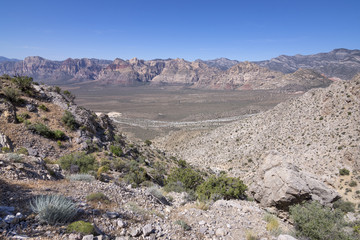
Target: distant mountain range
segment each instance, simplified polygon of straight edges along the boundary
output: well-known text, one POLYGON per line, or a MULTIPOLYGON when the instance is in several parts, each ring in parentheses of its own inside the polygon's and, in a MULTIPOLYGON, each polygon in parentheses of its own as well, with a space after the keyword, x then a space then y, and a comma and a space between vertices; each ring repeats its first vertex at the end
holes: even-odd
POLYGON ((125 86, 143 84, 153 84, 158 85, 171 84, 185 85, 196 88, 221 89, 271 89, 304 90, 309 88, 327 86, 330 82, 329 78, 351 79, 360 69, 360 50, 336 49, 328 53, 321 53, 313 55, 280 56, 270 60, 250 63, 222 58, 211 60, 198 60, 191 62, 180 59, 158 59, 145 61, 135 58, 130 60, 116 59, 114 61, 94 59, 69 59, 62 61, 53 61, 38 57, 28 57, 21 61, 1 57, 5 61, 0 61, 0 74, 7 74, 12 75, 16 74, 32 76, 36 81, 50 84, 63 85, 76 84, 86 82, 97 85, 118 85, 125 86))
POLYGON ((13 62, 22 61, 18 59, 11 59, 4 57, 0 56, 0 62, 13 62))

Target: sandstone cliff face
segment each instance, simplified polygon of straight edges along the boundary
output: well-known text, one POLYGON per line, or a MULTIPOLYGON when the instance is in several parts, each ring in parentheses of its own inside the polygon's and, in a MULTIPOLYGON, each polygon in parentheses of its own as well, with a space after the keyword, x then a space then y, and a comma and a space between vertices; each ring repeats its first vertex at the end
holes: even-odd
MULTIPOLYGON (((178 154, 182 158, 198 166, 209 166, 216 171, 224 170, 233 175, 242 177, 254 192, 263 193, 256 196, 259 201, 268 195, 266 188, 277 189, 273 186, 266 185, 265 175, 267 171, 259 172, 259 168, 264 164, 270 153, 276 152, 276 156, 289 164, 277 170, 293 169, 302 181, 313 186, 319 186, 324 183, 330 188, 334 187, 340 169, 345 167, 350 170, 360 170, 360 126, 359 122, 360 116, 360 77, 359 75, 351 81, 339 81, 332 84, 326 89, 313 89, 302 96, 280 104, 271 110, 219 128, 209 133, 205 133, 191 138, 191 134, 183 134, 177 133, 159 142, 166 143, 162 148, 178 154), (186 139, 180 142, 176 139, 186 139)), ((322 191, 328 194, 324 199, 335 199, 336 195, 323 187, 322 191)), ((305 197, 316 199, 315 187, 308 191, 305 197)), ((264 199, 264 204, 276 205, 274 201, 264 199)), ((293 194, 284 188, 285 195, 289 197, 293 194)), ((297 194, 301 194, 301 189, 296 189, 297 194)), ((280 180, 278 186, 282 186, 280 180)), ((278 198, 278 202, 284 201, 278 198)))
POLYGON ((64 61, 53 61, 49 60, 39 57, 26 57, 23 61, 15 62, 3 62, 0 66, 0 72, 3 74, 16 75, 14 74, 26 75, 30 76, 41 82, 43 81, 47 83, 60 85, 63 84, 67 84, 75 82, 80 82, 86 80, 94 80, 97 75, 101 69, 107 65, 110 61, 94 59, 72 59, 70 58, 64 61))
POLYGON ((235 65, 240 63, 240 62, 236 60, 232 60, 225 58, 216 58, 218 59, 208 60, 203 60, 199 59, 194 62, 201 62, 211 67, 217 68, 224 71, 234 66, 235 65))
POLYGON ((294 72, 300 68, 314 69, 316 71, 325 75, 330 78, 338 78, 346 80, 349 80, 353 77, 360 72, 360 50, 336 49, 327 53, 322 53, 311 55, 300 55, 290 56, 282 55, 276 58, 270 60, 255 62, 259 65, 270 69, 275 71, 279 71, 285 73, 290 73, 294 72))

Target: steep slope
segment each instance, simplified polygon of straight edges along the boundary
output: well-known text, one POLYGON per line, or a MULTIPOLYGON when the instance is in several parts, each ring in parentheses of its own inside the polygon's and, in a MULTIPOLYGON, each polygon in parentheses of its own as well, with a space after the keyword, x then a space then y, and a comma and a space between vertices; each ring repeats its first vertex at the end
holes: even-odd
MULTIPOLYGON (((300 97, 280 104, 271 110, 219 128, 209 133, 204 133, 200 135, 176 132, 165 139, 161 139, 158 144, 165 143, 162 148, 178 154, 182 158, 200 167, 208 166, 217 171, 224 170, 233 175, 244 177, 246 181, 257 194, 255 197, 266 205, 283 204, 278 202, 268 202, 264 200, 265 192, 261 185, 265 186, 266 172, 278 166, 280 172, 293 172, 289 180, 298 176, 302 179, 296 187, 302 187, 301 181, 308 184, 316 178, 316 184, 326 184, 333 187, 327 188, 329 201, 337 196, 331 190, 335 185, 340 169, 344 167, 353 171, 360 171, 360 126, 359 122, 360 116, 360 75, 348 82, 339 81, 334 83, 327 88, 312 90, 300 97)), ((299 190, 296 194, 288 189, 287 195, 296 195, 300 199, 312 197, 304 190, 299 190), (298 196, 300 191, 306 192, 307 196, 298 196)), ((270 190, 274 193, 282 191, 273 186, 270 190)), ((287 185, 279 181, 279 186, 287 185)), ((278 180, 272 179, 275 185, 278 180)), ((268 195, 269 199, 275 200, 268 195)))
POLYGON ((275 71, 279 71, 285 73, 290 73, 294 72, 300 68, 308 68, 313 69, 318 72, 324 74, 328 77, 333 78, 338 78, 346 80, 350 79, 360 72, 360 50, 351 50, 340 48, 342 49, 334 49, 333 51, 326 53, 320 53, 312 55, 300 55, 290 56, 282 55, 276 58, 264 61, 254 62, 257 64, 275 71))

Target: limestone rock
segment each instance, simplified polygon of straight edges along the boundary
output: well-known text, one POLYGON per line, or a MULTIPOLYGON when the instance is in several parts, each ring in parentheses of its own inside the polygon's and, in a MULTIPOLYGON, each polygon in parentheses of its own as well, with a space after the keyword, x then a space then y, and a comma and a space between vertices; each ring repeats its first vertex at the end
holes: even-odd
POLYGON ((277 240, 297 240, 297 239, 289 235, 282 234, 278 236, 277 240))

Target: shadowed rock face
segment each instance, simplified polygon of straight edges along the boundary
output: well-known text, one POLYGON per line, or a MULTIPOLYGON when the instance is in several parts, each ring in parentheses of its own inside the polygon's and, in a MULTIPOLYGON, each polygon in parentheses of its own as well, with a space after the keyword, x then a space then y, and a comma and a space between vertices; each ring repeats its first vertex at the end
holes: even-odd
POLYGON ((292 73, 296 71, 300 68, 313 69, 318 72, 321 73, 330 78, 338 78, 346 80, 349 80, 353 77, 360 72, 360 50, 336 49, 332 51, 327 53, 320 53, 312 55, 301 55, 289 56, 283 55, 269 60, 254 62, 260 66, 265 67, 275 71, 279 71, 285 73, 292 73))

